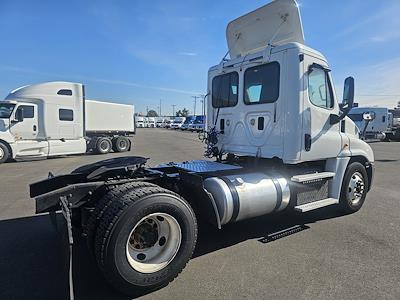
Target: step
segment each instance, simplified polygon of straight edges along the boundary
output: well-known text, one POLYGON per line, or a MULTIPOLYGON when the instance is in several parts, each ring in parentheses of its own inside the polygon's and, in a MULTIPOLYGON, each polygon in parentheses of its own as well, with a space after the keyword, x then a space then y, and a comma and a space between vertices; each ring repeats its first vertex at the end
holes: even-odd
POLYGON ((299 175, 294 175, 296 176, 291 177, 291 181, 301 183, 312 181, 314 181, 324 179, 329 179, 334 177, 336 173, 332 172, 315 172, 315 173, 299 175))
POLYGON ((335 204, 338 204, 340 200, 332 198, 327 198, 322 200, 321 200, 305 204, 297 206, 294 209, 297 211, 302 212, 306 212, 324 207, 335 204))

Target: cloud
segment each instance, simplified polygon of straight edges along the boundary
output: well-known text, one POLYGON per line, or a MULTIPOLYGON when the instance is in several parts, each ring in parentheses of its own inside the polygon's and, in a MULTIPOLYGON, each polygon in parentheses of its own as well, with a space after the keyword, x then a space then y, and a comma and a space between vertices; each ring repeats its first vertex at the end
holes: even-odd
POLYGON ((194 52, 179 52, 178 55, 187 56, 197 56, 198 54, 194 52))
POLYGON ((19 67, 13 66, 0 66, 0 70, 2 70, 19 73, 34 74, 50 77, 57 78, 70 78, 70 80, 86 82, 95 82, 116 85, 120 85, 124 86, 141 88, 151 90, 173 93, 188 95, 193 95, 202 94, 202 92, 196 91, 185 90, 172 87, 155 86, 145 85, 138 83, 126 81, 118 80, 113 80, 101 78, 97 78, 79 75, 64 75, 47 73, 38 71, 31 69, 27 69, 19 67))
POLYGON ((190 95, 202 94, 202 92, 185 90, 167 87, 145 85, 132 82, 115 80, 103 79, 87 77, 82 77, 87 81, 89 81, 103 83, 117 85, 122 85, 126 86, 135 87, 146 89, 168 92, 181 94, 190 95))
POLYGON ((364 66, 355 70, 356 85, 357 89, 356 96, 356 101, 358 101, 364 106, 368 105, 377 106, 394 107, 400 99, 400 58, 393 59, 387 60, 377 64, 364 66))
POLYGON ((353 24, 337 34, 332 36, 334 40, 348 37, 352 37, 353 44, 357 44, 358 48, 366 45, 368 42, 379 43, 388 41, 399 38, 400 34, 394 31, 400 26, 400 21, 398 17, 398 12, 400 9, 400 3, 397 1, 393 1, 385 4, 382 8, 374 10, 372 14, 364 16, 361 19, 358 11, 354 18, 358 18, 359 21, 353 24))

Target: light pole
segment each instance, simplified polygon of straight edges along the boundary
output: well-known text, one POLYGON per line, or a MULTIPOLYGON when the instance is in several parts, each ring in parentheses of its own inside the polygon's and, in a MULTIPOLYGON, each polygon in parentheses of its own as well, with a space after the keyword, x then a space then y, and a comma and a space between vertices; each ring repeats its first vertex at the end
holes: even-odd
POLYGON ((202 98, 199 96, 192 96, 193 99, 194 97, 194 112, 193 113, 195 117, 196 115, 196 106, 197 98, 202 98))
POLYGON ((173 104, 172 107, 173 108, 173 112, 172 116, 175 117, 175 106, 177 105, 173 104))

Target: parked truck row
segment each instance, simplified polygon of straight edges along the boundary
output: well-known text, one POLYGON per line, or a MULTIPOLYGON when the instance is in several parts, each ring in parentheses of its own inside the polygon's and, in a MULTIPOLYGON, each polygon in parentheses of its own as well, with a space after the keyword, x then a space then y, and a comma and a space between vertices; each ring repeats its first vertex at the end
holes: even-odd
POLYGON ((64 82, 50 82, 26 86, 13 90, 0 104, 0 164, 10 159, 20 160, 44 158, 53 156, 77 154, 92 152, 103 154, 113 151, 118 152, 128 151, 131 147, 130 136, 135 133, 134 114, 134 105, 129 105, 96 101, 86 99, 84 86, 78 83, 64 82))
POLYGON ((190 131, 195 131, 199 132, 205 130, 205 116, 199 116, 177 117, 156 117, 154 118, 150 117, 136 116, 136 128, 157 128, 178 129, 190 131))

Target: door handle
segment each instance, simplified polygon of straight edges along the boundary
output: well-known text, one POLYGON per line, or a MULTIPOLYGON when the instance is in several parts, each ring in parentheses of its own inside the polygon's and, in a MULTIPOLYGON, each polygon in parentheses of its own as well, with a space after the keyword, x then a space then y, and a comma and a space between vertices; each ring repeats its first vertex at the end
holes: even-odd
POLYGON ((37 128, 37 126, 35 125, 33 125, 33 131, 36 132, 37 128))
POLYGON ((304 138, 305 140, 305 151, 308 152, 311 150, 311 145, 312 141, 311 136, 310 134, 305 134, 304 138))

